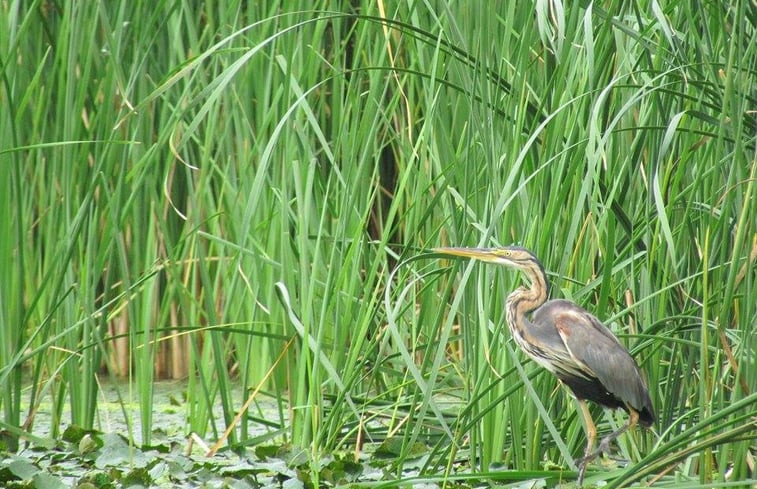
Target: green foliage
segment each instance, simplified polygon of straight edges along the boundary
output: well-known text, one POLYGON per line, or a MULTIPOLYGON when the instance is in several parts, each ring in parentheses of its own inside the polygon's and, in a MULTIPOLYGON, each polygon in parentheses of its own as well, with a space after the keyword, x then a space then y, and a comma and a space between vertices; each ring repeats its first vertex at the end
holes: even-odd
MULTIPOLYGON (((126 375, 128 388, 119 394, 129 440, 151 443, 155 376, 187 377, 186 430, 218 440, 228 425, 234 447, 265 438, 252 432, 259 425, 308 453, 313 487, 319 484, 320 460, 335 450, 402 439, 392 474, 398 478, 420 442, 430 449, 419 470, 451 481, 459 470, 502 481, 490 467, 507 466, 505 480, 568 478, 585 441, 579 415, 557 383, 513 347, 504 324, 504 298, 520 279, 510 271, 467 264, 454 269, 421 253, 434 245, 523 244, 540 256, 553 282, 552 296, 570 298, 601 317, 629 348, 647 375, 660 421, 648 432, 637 431, 619 439, 620 456, 633 463, 593 472, 587 482, 607 481, 609 487, 648 482, 707 487, 755 478, 757 387, 757 195, 757 20, 749 0, 701 3, 641 1, 567 6, 560 2, 491 2, 476 9, 465 3, 357 2, 333 12, 331 3, 135 1, 91 4, 41 1, 0 3, 0 223, 0 400, 3 443, 13 453, 19 440, 59 439, 63 425, 97 427, 102 379, 126 375), (253 403, 238 419, 237 387, 277 399, 276 420, 253 403), (35 435, 35 417, 42 403, 50 406, 50 431, 35 435)), ((624 420, 595 411, 602 433, 624 420)))

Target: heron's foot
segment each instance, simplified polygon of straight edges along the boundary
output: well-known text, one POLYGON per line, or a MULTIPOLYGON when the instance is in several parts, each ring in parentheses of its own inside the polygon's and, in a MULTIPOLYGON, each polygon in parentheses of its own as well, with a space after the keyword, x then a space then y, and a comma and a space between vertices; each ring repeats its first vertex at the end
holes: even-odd
POLYGON ((610 452, 610 445, 614 439, 608 437, 603 439, 600 443, 597 449, 592 452, 588 453, 580 459, 576 461, 579 465, 582 464, 586 464, 603 455, 609 456, 610 452))
POLYGON ((582 487, 583 481, 585 474, 586 468, 588 464, 607 452, 609 444, 604 444, 604 439, 598 449, 588 453, 583 457, 575 461, 579 469, 578 473, 577 484, 578 489, 582 487))
POLYGON ((605 459, 613 462, 617 465, 619 465, 624 466, 629 464, 630 460, 626 458, 619 454, 612 455, 608 454, 604 454, 605 459))
POLYGON ((585 456, 580 458, 575 461, 579 468, 584 467, 597 458, 602 453, 598 450, 590 453, 585 455, 585 456))
POLYGON ((600 454, 600 450, 595 451, 586 453, 585 456, 575 461, 579 468, 577 480, 577 487, 580 488, 582 487, 583 481, 585 474, 586 468, 591 461, 595 460, 600 454))
POLYGON ((610 455, 610 445, 613 439, 603 439, 597 449, 574 461, 579 467, 577 482, 577 488, 581 488, 585 474, 586 468, 588 464, 599 458, 603 457, 616 463, 626 463, 629 461, 622 457, 610 455))

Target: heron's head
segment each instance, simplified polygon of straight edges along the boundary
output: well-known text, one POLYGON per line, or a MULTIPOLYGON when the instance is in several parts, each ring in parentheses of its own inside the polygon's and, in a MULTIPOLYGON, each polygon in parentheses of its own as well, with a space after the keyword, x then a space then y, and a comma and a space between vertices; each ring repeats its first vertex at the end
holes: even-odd
POLYGON ((509 247, 489 248, 474 248, 448 247, 434 248, 432 251, 450 256, 470 258, 479 260, 485 262, 499 264, 522 270, 527 270, 533 267, 534 265, 541 266, 535 256, 528 250, 524 248, 516 246, 507 246, 509 247))
POLYGON ((503 265, 514 268, 524 273, 528 280, 536 290, 538 290, 547 296, 549 292, 549 284, 543 267, 535 255, 525 248, 517 246, 507 246, 509 247, 489 248, 478 248, 444 247, 431 249, 432 251, 449 256, 471 258, 485 262, 503 265))

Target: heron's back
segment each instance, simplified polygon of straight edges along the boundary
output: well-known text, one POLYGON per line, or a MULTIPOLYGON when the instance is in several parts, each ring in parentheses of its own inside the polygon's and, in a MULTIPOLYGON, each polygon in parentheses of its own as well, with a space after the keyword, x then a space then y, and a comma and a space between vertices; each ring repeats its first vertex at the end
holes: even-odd
MULTIPOLYGON (((639 413, 639 423, 649 427, 656 419, 646 384, 636 363, 622 344, 598 319, 582 308, 567 300, 552 300, 546 302, 533 313, 530 326, 530 340, 539 346, 542 355, 546 355, 539 363, 546 367, 571 389, 577 398, 592 401, 609 408, 631 408, 639 413)), ((535 353, 527 351, 533 358, 535 353)))

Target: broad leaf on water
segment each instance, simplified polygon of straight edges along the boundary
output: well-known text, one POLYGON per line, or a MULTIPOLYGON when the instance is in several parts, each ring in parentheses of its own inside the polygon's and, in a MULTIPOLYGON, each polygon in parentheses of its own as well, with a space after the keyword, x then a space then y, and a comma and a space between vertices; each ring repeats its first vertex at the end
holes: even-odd
POLYGON ((342 485, 348 483, 357 481, 360 476, 363 472, 363 465, 360 464, 346 458, 337 458, 329 463, 320 470, 320 479, 333 485, 342 485))
POLYGON ((148 462, 148 458, 145 453, 131 446, 118 434, 108 433, 103 436, 103 445, 100 449, 95 461, 95 466, 102 469, 111 466, 120 467, 126 465, 138 468, 142 468, 146 466, 148 462))
POLYGON ((69 425, 65 430, 62 435, 62 439, 67 442, 74 443, 78 443, 87 434, 92 432, 83 428, 77 425, 69 425))
POLYGON ((43 472, 40 472, 33 477, 34 485, 34 489, 67 489, 70 487, 63 482, 60 478, 43 472))
POLYGON ((40 468, 31 463, 26 460, 18 458, 16 458, 6 465, 7 469, 15 476, 22 480, 28 480, 40 472, 40 468))
POLYGON ((150 474, 146 468, 134 468, 133 470, 129 471, 123 479, 122 483, 124 487, 137 486, 149 487, 153 482, 152 478, 150 474))

